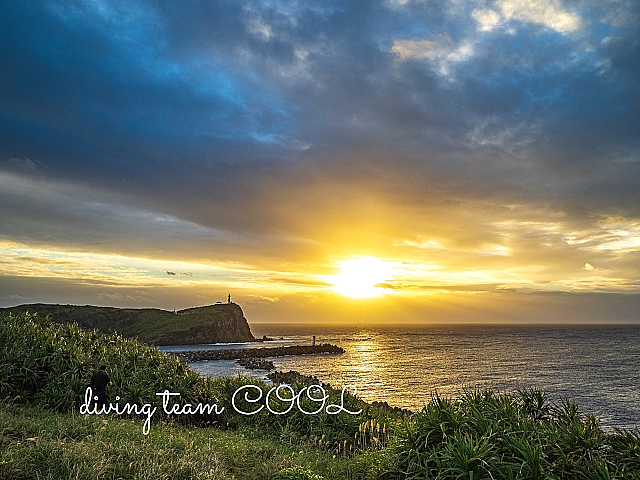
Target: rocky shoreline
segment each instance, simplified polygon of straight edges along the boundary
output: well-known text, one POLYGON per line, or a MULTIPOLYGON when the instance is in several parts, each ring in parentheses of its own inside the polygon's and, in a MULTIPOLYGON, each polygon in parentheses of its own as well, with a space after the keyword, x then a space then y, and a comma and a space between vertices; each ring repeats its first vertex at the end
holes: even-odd
POLYGON ((238 360, 235 362, 247 369, 256 370, 268 370, 266 371, 274 370, 275 367, 273 361, 260 358, 243 358, 238 360))
POLYGON ((332 354, 340 354, 344 353, 344 349, 335 345, 327 344, 319 345, 266 347, 260 348, 231 349, 219 350, 201 350, 170 353, 187 362, 192 362, 210 360, 233 360, 255 358, 280 357, 280 356, 297 355, 332 354))
MULTIPOLYGON (((320 345, 265 347, 257 348, 215 350, 204 350, 169 353, 178 357, 181 361, 190 362, 216 360, 237 360, 239 364, 246 368, 253 369, 274 370, 274 363, 264 359, 268 357, 278 357, 292 355, 338 354, 346 352, 343 348, 329 344, 321 344, 320 345)), ((285 372, 275 371, 268 374, 267 378, 275 384, 287 384, 292 385, 298 383, 306 386, 313 385, 320 385, 326 389, 332 389, 331 384, 320 381, 316 376, 304 375, 294 371, 285 372)), ((414 412, 410 410, 392 406, 385 402, 369 402, 372 407, 383 410, 402 418, 411 416, 414 412)))
POLYGON ((415 414, 412 410, 394 406, 390 405, 387 401, 382 402, 376 401, 368 403, 373 407, 379 409, 384 410, 397 416, 403 418, 409 417, 415 414))
MULTIPOLYGON (((293 370, 287 372, 275 371, 267 375, 267 378, 275 384, 285 384, 292 385, 299 384, 307 386, 316 385, 320 385, 326 390, 334 389, 331 384, 323 382, 315 376, 305 375, 293 370)), ((410 410, 390 405, 386 402, 372 401, 374 402, 364 402, 372 407, 381 410, 383 410, 397 417, 404 418, 412 416, 414 412, 410 410)))

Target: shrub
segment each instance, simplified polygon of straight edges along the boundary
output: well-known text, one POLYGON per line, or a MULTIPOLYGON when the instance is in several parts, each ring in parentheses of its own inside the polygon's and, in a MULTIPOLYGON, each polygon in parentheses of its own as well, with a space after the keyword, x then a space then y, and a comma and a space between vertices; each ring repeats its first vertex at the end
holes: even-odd
POLYGON ((84 401, 84 394, 93 373, 103 364, 107 365, 114 385, 109 394, 113 398, 118 395, 122 402, 143 403, 156 398, 156 392, 167 390, 181 394, 185 400, 196 401, 199 396, 193 393, 208 390, 194 387, 207 383, 186 365, 156 349, 122 337, 117 334, 102 335, 92 331, 83 331, 77 325, 53 323, 49 318, 41 318, 35 315, 26 314, 16 317, 10 315, 0 318, 0 395, 21 402, 35 403, 60 411, 76 410, 84 401))
POLYGON ((516 478, 531 479, 563 478, 571 479, 612 478, 640 478, 639 457, 640 437, 630 432, 618 432, 609 436, 602 431, 596 418, 579 412, 574 402, 564 402, 558 406, 548 405, 542 392, 532 389, 511 394, 496 394, 490 390, 468 392, 457 400, 443 399, 436 396, 413 418, 401 424, 394 450, 394 470, 396 475, 412 478, 512 479, 516 478))

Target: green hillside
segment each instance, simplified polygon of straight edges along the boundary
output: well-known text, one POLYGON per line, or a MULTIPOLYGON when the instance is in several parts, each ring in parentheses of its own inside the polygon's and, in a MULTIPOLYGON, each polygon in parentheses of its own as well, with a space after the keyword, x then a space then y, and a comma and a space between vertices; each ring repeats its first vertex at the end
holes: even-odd
POLYGON ((156 343, 158 339, 189 331, 195 328, 212 328, 218 334, 229 332, 226 337, 218 339, 209 339, 211 344, 217 341, 244 341, 253 340, 241 309, 236 303, 218 304, 172 312, 154 308, 134 309, 108 307, 49 304, 29 304, 0 309, 0 314, 8 314, 21 315, 25 313, 37 313, 40 317, 50 316, 53 321, 61 323, 75 323, 85 329, 94 329, 103 333, 111 333, 115 331, 126 337, 133 338, 149 343, 156 343), (242 332, 237 332, 239 326, 242 332))

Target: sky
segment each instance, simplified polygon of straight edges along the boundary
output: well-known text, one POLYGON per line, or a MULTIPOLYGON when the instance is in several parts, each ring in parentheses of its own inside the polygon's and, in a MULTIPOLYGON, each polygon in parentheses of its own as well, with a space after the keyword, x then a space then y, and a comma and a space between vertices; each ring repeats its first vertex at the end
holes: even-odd
POLYGON ((389 323, 437 322, 640 322, 640 2, 625 0, 564 0, 168 1, 44 0, 0 3, 0 307, 39 302, 178 309, 224 301, 230 293, 250 322, 389 323))

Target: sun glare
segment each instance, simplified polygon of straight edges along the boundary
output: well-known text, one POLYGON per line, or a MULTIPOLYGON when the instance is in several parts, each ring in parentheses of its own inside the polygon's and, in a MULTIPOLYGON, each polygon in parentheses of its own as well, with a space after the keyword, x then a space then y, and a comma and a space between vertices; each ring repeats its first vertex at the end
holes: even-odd
POLYGON ((363 257, 343 261, 339 265, 340 269, 339 273, 324 278, 334 285, 334 290, 343 295, 355 298, 362 298, 378 296, 384 293, 384 288, 380 284, 391 279, 393 272, 391 265, 377 258, 371 257, 363 257))

